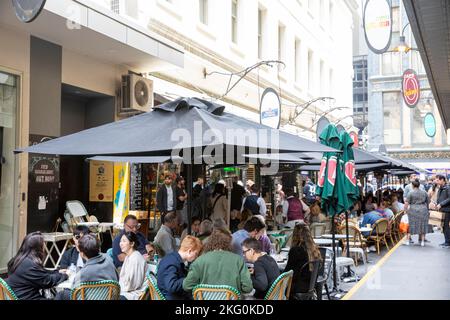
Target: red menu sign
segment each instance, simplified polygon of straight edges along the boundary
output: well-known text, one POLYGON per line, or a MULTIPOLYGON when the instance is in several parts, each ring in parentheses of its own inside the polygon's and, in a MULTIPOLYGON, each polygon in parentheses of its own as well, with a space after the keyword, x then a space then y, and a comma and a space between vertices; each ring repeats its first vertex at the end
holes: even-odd
POLYGON ((403 96, 405 102, 408 107, 413 108, 416 106, 419 101, 420 97, 420 85, 418 77, 414 70, 408 69, 403 74, 402 88, 403 96))

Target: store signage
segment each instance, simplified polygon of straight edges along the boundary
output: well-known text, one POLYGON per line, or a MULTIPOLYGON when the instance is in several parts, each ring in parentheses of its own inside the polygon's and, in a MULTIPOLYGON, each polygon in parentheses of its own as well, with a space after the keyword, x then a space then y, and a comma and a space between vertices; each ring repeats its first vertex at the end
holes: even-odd
POLYGON ((94 202, 113 202, 113 176, 114 172, 113 163, 109 162, 97 161, 90 161, 90 174, 89 197, 89 201, 94 202))
POLYGON ((41 12, 44 7, 46 0, 12 0, 12 2, 17 18, 23 22, 29 23, 36 19, 41 12))
POLYGON ((408 107, 413 108, 416 106, 419 101, 420 97, 420 85, 418 77, 415 71, 410 68, 403 73, 402 88, 403 97, 405 102, 408 107))
POLYGON ((356 132, 352 131, 349 134, 353 141, 353 147, 356 148, 359 146, 359 141, 358 134, 356 132))
POLYGON ((391 43, 392 25, 392 16, 390 3, 386 0, 367 0, 364 8, 363 17, 363 27, 367 44, 371 51, 380 54, 387 51, 391 43))
POLYGON ((113 222, 118 224, 123 223, 124 219, 128 214, 129 210, 129 192, 130 170, 130 163, 114 163, 114 190, 113 213, 113 222))
POLYGON ((262 95, 260 109, 260 123, 275 129, 278 129, 280 125, 281 109, 281 102, 279 96, 275 90, 271 88, 266 88, 262 95))
POLYGON ((433 137, 436 135, 436 121, 434 115, 431 113, 427 113, 424 118, 424 129, 427 136, 432 138, 433 137))

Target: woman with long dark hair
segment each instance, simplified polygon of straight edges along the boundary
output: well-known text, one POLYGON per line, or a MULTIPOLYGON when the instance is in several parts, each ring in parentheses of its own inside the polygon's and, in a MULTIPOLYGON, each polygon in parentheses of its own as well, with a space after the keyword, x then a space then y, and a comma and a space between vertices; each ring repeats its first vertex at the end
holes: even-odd
POLYGON ((312 237, 309 227, 305 224, 300 223, 295 226, 292 236, 292 244, 289 252, 287 265, 284 271, 285 272, 292 270, 294 271, 290 297, 295 298, 295 293, 304 293, 308 291, 310 281, 312 264, 308 268, 304 268, 300 274, 300 270, 305 263, 322 259, 320 252, 312 237))
POLYGON ((9 261, 7 266, 8 270, 8 278, 5 280, 20 300, 42 300, 46 299, 40 289, 48 289, 56 286, 68 278, 65 270, 55 271, 50 271, 45 269, 43 263, 45 257, 44 248, 44 238, 40 232, 34 232, 29 234, 25 237, 17 254, 9 261))

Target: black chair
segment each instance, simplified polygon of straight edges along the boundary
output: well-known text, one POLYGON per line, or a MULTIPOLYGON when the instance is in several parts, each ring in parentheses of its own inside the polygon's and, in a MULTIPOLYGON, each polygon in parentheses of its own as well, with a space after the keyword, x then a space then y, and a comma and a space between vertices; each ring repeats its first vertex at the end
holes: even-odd
POLYGON ((322 260, 314 260, 316 261, 311 261, 304 264, 301 268, 299 272, 301 275, 305 268, 310 268, 310 265, 312 265, 312 270, 310 275, 310 279, 309 288, 307 292, 303 293, 295 293, 293 296, 294 300, 317 300, 316 283, 318 278, 319 270, 322 264, 322 260))
POLYGON ((319 270, 318 278, 316 284, 316 289, 318 297, 318 300, 322 300, 322 288, 325 287, 326 292, 328 300, 331 300, 328 284, 329 277, 331 272, 332 266, 331 267, 332 262, 332 258, 333 252, 327 248, 321 247, 319 249, 323 260, 321 266, 319 270), (327 251, 331 252, 330 253, 331 259, 328 261, 326 261, 327 251))

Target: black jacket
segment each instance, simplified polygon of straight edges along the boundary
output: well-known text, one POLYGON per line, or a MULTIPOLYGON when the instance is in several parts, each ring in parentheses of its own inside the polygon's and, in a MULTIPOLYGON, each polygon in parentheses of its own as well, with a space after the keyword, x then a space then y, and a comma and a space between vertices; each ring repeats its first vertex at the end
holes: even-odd
POLYGON ((75 246, 65 251, 61 259, 60 264, 60 269, 66 269, 72 264, 77 265, 78 257, 79 257, 79 253, 75 246))
POLYGON ((298 247, 292 247, 289 252, 287 265, 284 271, 285 272, 292 270, 294 271, 293 276, 291 291, 291 297, 296 293, 303 293, 307 292, 309 288, 310 282, 311 273, 308 267, 305 267, 300 274, 300 269, 305 263, 309 261, 307 250, 302 246, 298 247))
POLYGON ((164 257, 158 265, 157 280, 158 287, 161 291, 167 300, 184 300, 190 298, 189 294, 183 290, 183 281, 187 275, 187 271, 185 265, 178 252, 172 252, 164 257))
POLYGON ((48 289, 54 287, 67 279, 67 275, 59 273, 58 271, 47 271, 44 267, 37 264, 30 258, 25 258, 17 268, 14 273, 8 275, 6 281, 18 298, 20 300, 45 300, 45 297, 38 291, 41 289, 48 289))
POLYGON ((262 255, 254 264, 254 272, 251 277, 253 285, 255 292, 254 296, 259 299, 263 299, 273 283, 281 273, 275 259, 268 255, 262 255))
POLYGON ((438 203, 441 207, 440 211, 445 212, 450 212, 450 187, 447 185, 443 186, 445 187, 439 188, 437 200, 437 205, 438 203))
MULTIPOLYGON (((159 189, 156 196, 156 205, 158 210, 162 213, 166 213, 168 212, 167 207, 168 202, 167 199, 167 189, 164 183, 159 189)), ((173 184, 172 186, 173 200, 173 211, 175 211, 177 203, 176 194, 176 188, 173 184)))

